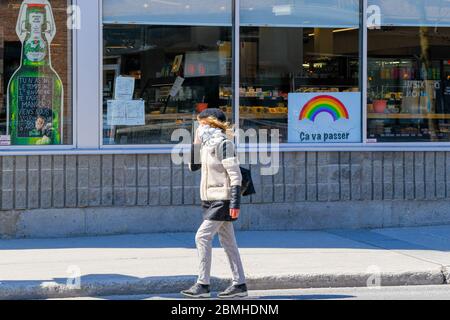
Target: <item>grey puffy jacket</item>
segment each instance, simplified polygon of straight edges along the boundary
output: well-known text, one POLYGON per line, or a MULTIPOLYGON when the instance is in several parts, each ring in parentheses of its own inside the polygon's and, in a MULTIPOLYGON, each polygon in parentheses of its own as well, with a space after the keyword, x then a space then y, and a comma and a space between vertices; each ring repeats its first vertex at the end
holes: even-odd
POLYGON ((202 201, 230 201, 230 208, 235 209, 239 209, 240 205, 242 178, 239 161, 235 149, 234 143, 230 140, 226 140, 221 143, 222 148, 220 149, 215 146, 209 146, 193 145, 191 152, 191 162, 189 165, 190 171, 197 171, 201 169, 201 176, 200 195, 202 201), (197 163, 196 159, 200 159, 200 163, 197 163))

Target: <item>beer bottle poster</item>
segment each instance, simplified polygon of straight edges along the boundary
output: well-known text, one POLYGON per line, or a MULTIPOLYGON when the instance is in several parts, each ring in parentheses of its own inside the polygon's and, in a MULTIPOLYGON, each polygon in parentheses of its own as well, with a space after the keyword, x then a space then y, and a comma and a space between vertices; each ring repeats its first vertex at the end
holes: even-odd
POLYGON ((10 135, 12 145, 57 145, 62 143, 63 85, 59 76, 52 66, 51 59, 51 43, 56 33, 56 27, 51 6, 48 0, 24 0, 21 6, 16 28, 17 35, 22 43, 22 57, 20 66, 13 75, 8 85, 7 105, 8 111, 8 135, 10 135))
POLYGON ((18 79, 19 83, 18 90, 18 112, 17 119, 18 127, 17 132, 19 137, 40 136, 36 129, 36 122, 39 117, 46 123, 52 123, 52 111, 51 109, 53 93, 53 88, 51 78, 41 77, 22 77, 18 79))

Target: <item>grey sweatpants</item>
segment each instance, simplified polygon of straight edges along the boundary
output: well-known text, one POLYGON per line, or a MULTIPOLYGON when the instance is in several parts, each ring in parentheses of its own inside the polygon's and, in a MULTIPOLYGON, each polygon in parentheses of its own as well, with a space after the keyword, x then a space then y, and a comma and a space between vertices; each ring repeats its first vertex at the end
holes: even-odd
POLYGON ((199 276, 198 283, 205 285, 210 285, 212 257, 212 246, 213 240, 216 234, 219 234, 220 242, 226 253, 232 272, 234 285, 246 284, 246 281, 241 259, 235 236, 233 224, 232 222, 211 221, 205 220, 199 229, 196 236, 196 243, 200 260, 199 276))

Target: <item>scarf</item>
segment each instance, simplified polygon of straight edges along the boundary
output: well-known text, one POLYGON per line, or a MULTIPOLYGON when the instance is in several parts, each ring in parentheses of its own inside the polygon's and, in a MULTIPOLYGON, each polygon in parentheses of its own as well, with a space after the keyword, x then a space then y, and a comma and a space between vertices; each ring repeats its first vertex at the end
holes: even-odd
POLYGON ((220 143, 224 140, 226 139, 226 135, 221 129, 210 127, 212 126, 207 125, 203 125, 198 128, 198 135, 202 142, 202 146, 211 147, 215 146, 220 143))

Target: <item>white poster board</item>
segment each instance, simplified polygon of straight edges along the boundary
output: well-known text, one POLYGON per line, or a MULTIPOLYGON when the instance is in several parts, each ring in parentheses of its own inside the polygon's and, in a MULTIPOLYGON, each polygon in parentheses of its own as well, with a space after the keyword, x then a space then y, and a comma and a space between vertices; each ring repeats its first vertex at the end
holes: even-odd
POLYGON ((135 87, 135 78, 133 77, 128 77, 120 76, 116 78, 114 92, 114 99, 117 100, 132 100, 133 98, 134 91, 135 87))
POLYGON ((0 138, 0 146, 10 146, 11 144, 11 136, 9 135, 1 135, 0 138))
POLYGON ((107 103, 107 124, 111 126, 134 126, 145 125, 145 102, 142 100, 109 100, 107 103))
POLYGON ((357 92, 327 93, 322 92, 320 93, 295 93, 289 94, 289 110, 288 141, 291 143, 314 144, 332 143, 358 143, 362 141, 362 116, 361 93, 357 92))
POLYGON ((181 77, 177 77, 170 91, 170 95, 171 97, 175 97, 179 92, 180 91, 185 80, 185 79, 181 77))

